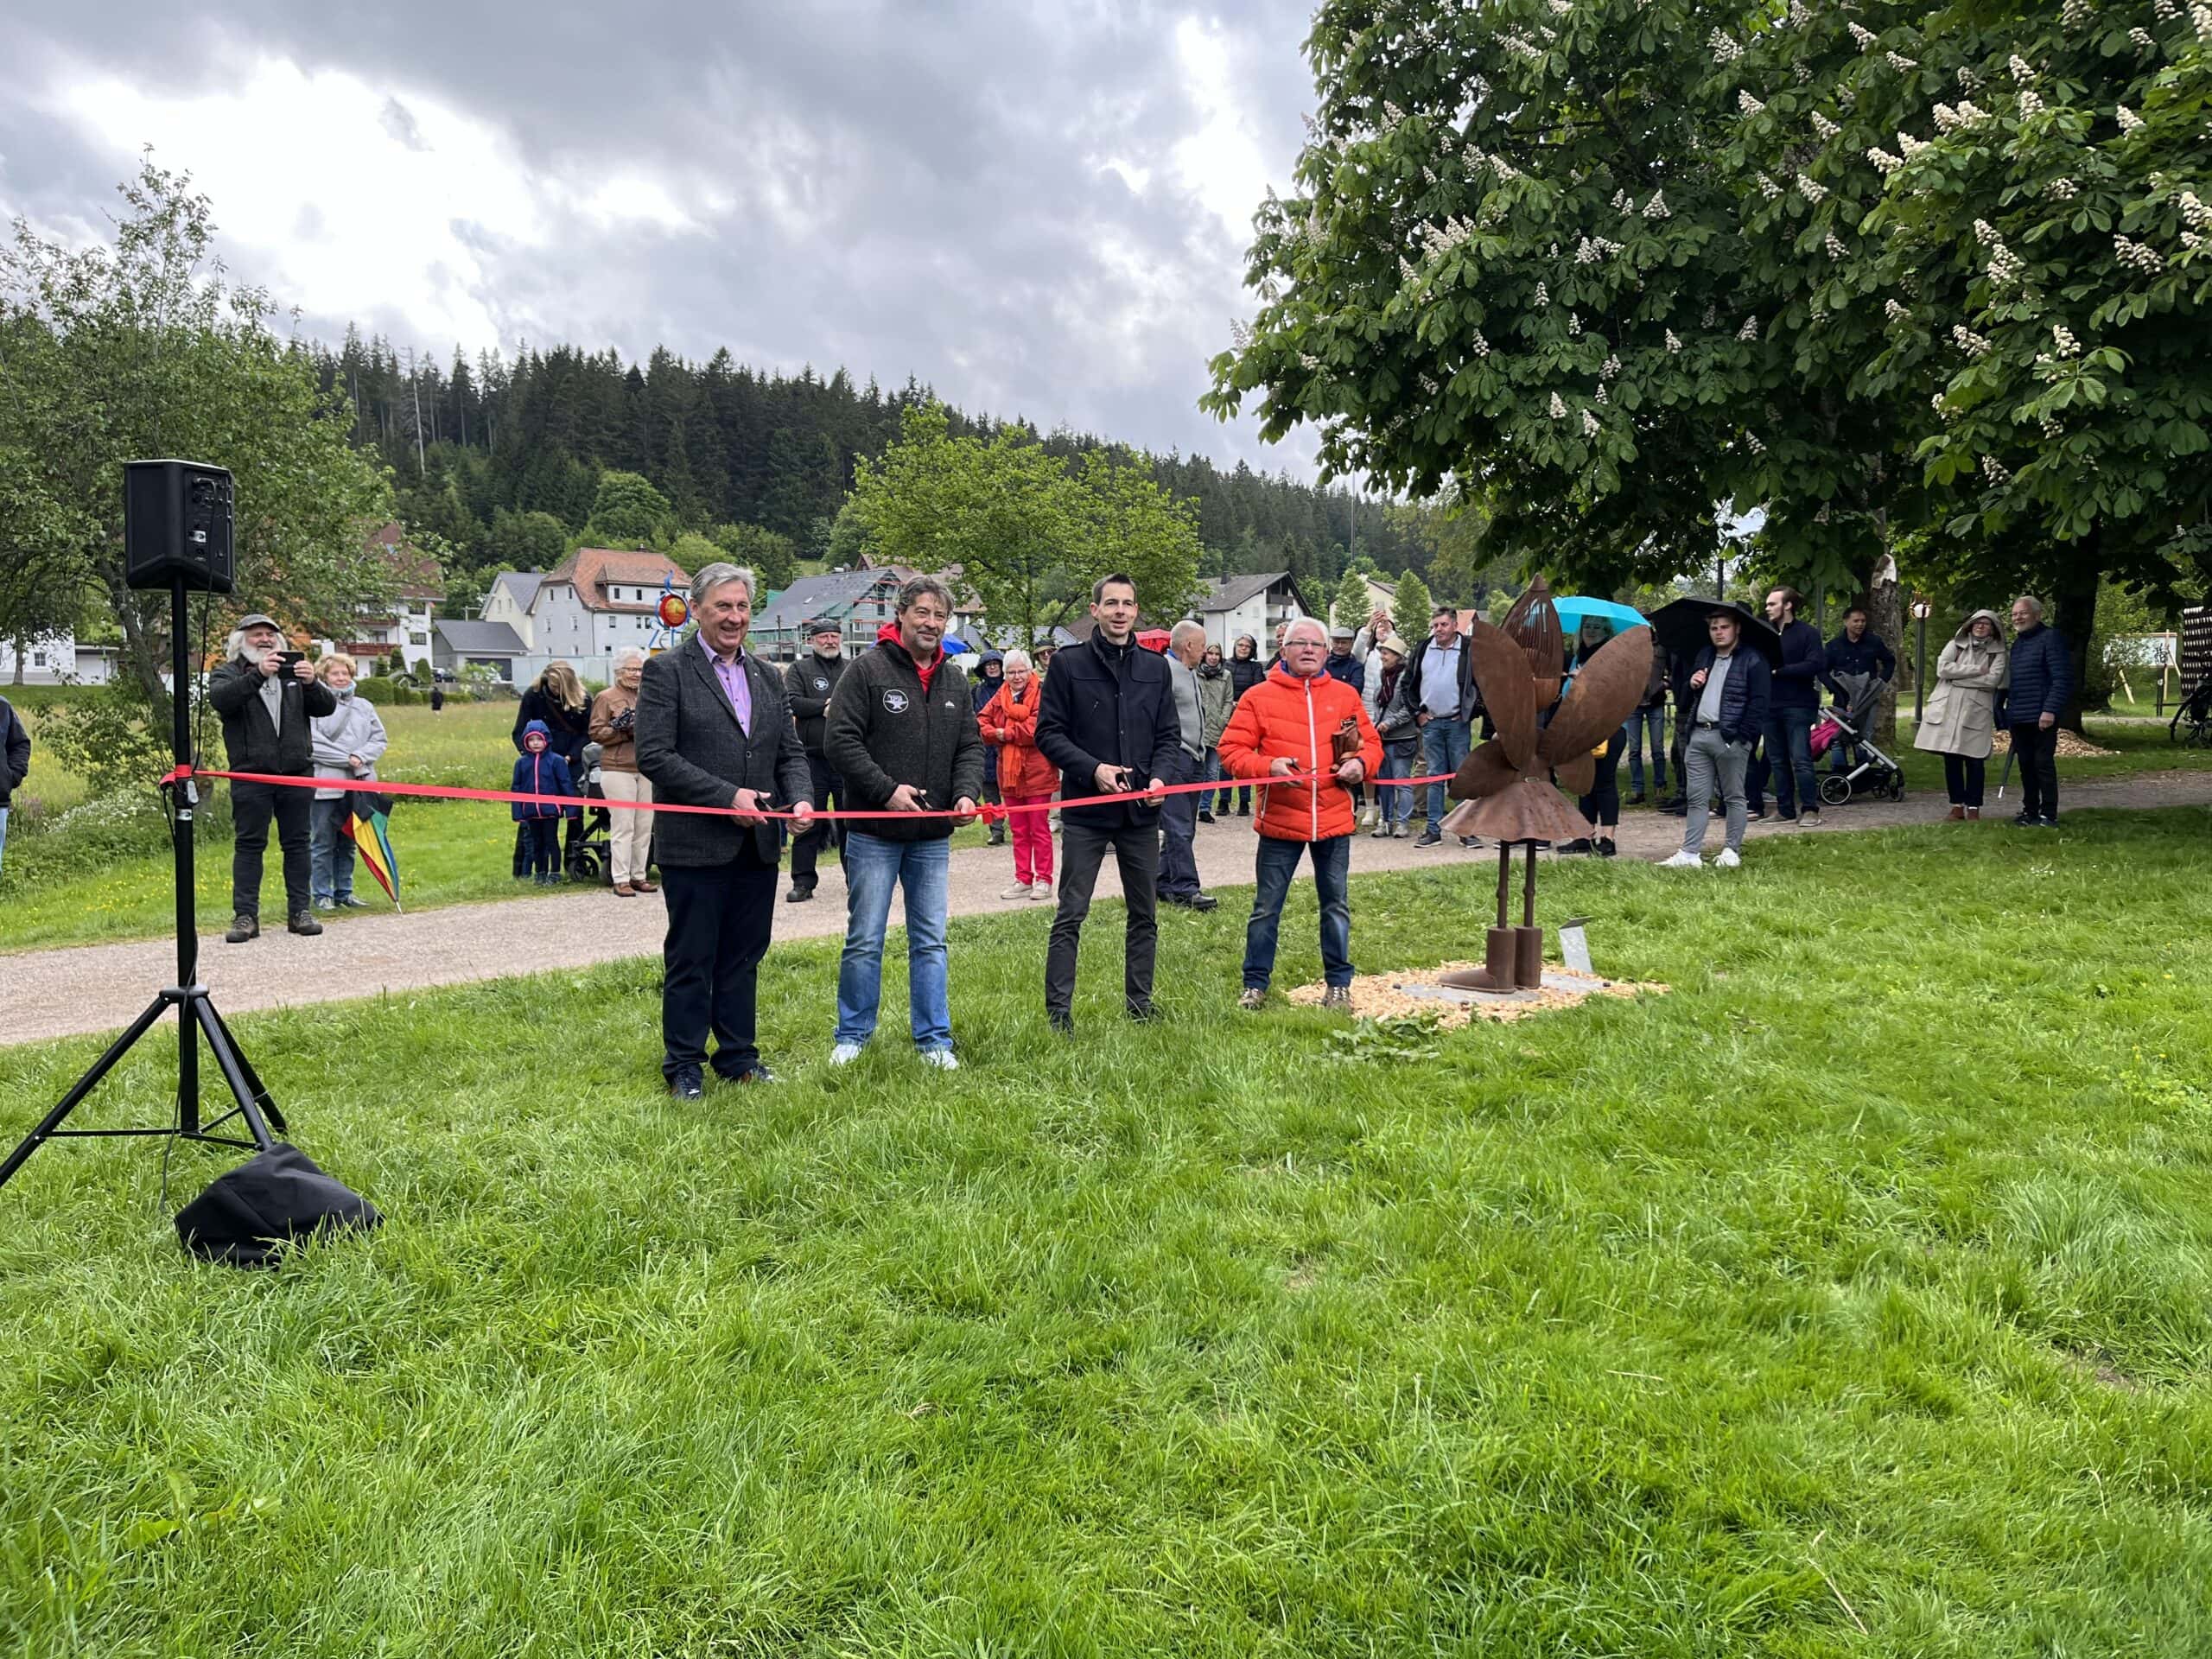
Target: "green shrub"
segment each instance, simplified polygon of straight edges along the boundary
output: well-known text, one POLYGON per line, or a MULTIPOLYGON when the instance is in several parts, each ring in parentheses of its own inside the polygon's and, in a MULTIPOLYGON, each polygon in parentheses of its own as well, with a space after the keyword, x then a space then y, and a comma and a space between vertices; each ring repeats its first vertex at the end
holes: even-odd
POLYGON ((384 708, 421 704, 427 702, 427 693, 407 684, 388 677, 372 676, 358 679, 355 683, 356 694, 370 702, 384 708))

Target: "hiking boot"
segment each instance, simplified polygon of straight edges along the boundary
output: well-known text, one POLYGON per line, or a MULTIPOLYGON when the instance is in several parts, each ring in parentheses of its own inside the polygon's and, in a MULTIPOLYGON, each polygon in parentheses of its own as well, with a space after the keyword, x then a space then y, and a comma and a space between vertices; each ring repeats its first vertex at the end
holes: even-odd
MULTIPOLYGON (((785 902, 794 904, 810 901, 814 896, 814 886, 794 883, 785 895, 785 902)), ((643 883, 639 886, 643 890, 643 883)))
POLYGON ((288 932, 304 937, 314 937, 321 935, 324 930, 310 909, 303 909, 292 913, 288 923, 288 932))
POLYGON ((1955 804, 1950 806, 1947 817, 1947 821, 1957 822, 1965 820, 1967 810, 1961 805, 1955 804))
POLYGON ((1981 809, 1978 807, 1968 807, 1963 810, 1965 817, 1967 821, 1979 821, 1981 815, 1981 809))
POLYGON ((1268 995, 1266 989, 1256 988, 1248 988, 1240 995, 1236 1005, 1241 1011, 1258 1011, 1264 1007, 1268 995))
POLYGON ((234 916, 233 922, 225 936, 226 943, 234 944, 246 942, 257 938, 259 934, 257 918, 250 913, 239 912, 234 916))
POLYGON ((1347 987, 1329 987, 1325 988, 1320 1005, 1323 1009, 1349 1012, 1352 1007, 1351 988, 1347 987))

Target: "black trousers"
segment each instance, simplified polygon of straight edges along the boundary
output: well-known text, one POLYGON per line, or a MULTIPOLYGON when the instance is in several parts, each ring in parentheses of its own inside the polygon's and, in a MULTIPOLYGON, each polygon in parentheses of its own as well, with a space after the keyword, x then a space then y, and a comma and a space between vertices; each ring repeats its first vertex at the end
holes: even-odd
POLYGON ((703 867, 663 866, 660 873, 668 918, 664 950, 664 1077, 672 1080, 680 1069, 707 1065, 707 1039, 710 1030, 717 1044, 712 1067, 723 1078, 736 1079, 760 1065, 755 1031, 758 968, 770 944, 778 867, 761 860, 749 843, 744 853, 727 864, 703 867))
MULTIPOLYGON (((810 892, 817 884, 817 856, 823 846, 842 846, 842 824, 833 821, 819 821, 791 842, 791 871, 793 886, 810 892)), ((807 751, 812 804, 819 810, 829 810, 847 804, 842 779, 830 769, 822 753, 807 751)))
POLYGON ((1945 752, 1943 757, 1948 800, 1953 805, 1979 809, 1983 805, 1986 773, 1986 759, 1945 752))
POLYGON ((288 917, 311 908, 310 823, 313 791, 306 789, 240 782, 231 785, 235 829, 232 912, 258 917, 264 855, 272 817, 276 827, 283 866, 288 917))
POLYGON ((2023 801, 2022 816, 2056 817, 2058 810, 2057 784, 2055 762, 2057 730, 2056 725, 2047 728, 2033 723, 2009 727, 2012 750, 2021 780, 2023 801))
POLYGON ((1101 863, 1109 848, 1115 851, 1126 903, 1125 1003, 1128 1012, 1144 1014, 1150 1010, 1157 938, 1157 883, 1160 866, 1160 831, 1152 814, 1135 823, 1125 811, 1119 825, 1096 825, 1063 813, 1058 907, 1050 935, 1046 967, 1046 1001, 1048 1013, 1064 1014, 1071 1011, 1076 982, 1081 929, 1087 916, 1101 863))
MULTIPOLYGON (((565 828, 562 835, 563 850, 560 870, 573 868, 578 847, 586 834, 581 815, 565 816, 565 828)), ((532 873, 532 843, 524 824, 518 822, 513 852, 513 874, 517 880, 532 873)))

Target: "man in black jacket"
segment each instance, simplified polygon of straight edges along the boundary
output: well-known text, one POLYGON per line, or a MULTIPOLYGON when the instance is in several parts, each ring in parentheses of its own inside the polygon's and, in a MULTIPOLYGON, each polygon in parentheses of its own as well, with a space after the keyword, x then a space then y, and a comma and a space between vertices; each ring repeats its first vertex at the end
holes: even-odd
POLYGON ((693 636, 645 663, 639 690, 635 726, 637 760, 658 803, 728 809, 734 817, 672 812, 658 815, 654 843, 669 921, 664 945, 664 1076, 671 1093, 682 1100, 702 1097, 709 1031, 717 1041, 712 1067, 725 1081, 760 1084, 776 1081, 756 1047, 756 973, 770 944, 781 831, 759 813, 779 799, 789 802, 802 832, 811 826, 810 774, 789 710, 783 675, 743 650, 751 615, 752 573, 715 562, 693 575, 690 599, 698 626, 693 636))
MULTIPOLYGON (((842 782, 828 763, 824 753, 826 712, 836 686, 846 669, 840 625, 835 620, 817 619, 808 625, 810 650, 785 670, 787 698, 810 772, 810 797, 817 810, 829 810, 844 800, 842 782)), ((837 821, 823 819, 792 841, 789 903, 810 900, 817 885, 817 855, 823 845, 842 845, 837 821)))
MULTIPOLYGON (((1854 604, 1845 611, 1843 630, 1825 646, 1827 677, 1836 690, 1846 720, 1862 734, 1866 734, 1881 698, 1881 689, 1893 679, 1897 659, 1886 642, 1871 630, 1866 607, 1854 604)), ((1854 746, 1840 741, 1832 747, 1832 771, 1845 772, 1858 762, 1854 746)))
MULTIPOLYGON (((337 701, 302 654, 286 652, 284 639, 274 619, 257 612, 245 618, 232 639, 230 658, 208 678, 207 700, 219 717, 230 771, 275 776, 313 776, 311 719, 334 713, 337 701)), ((272 817, 276 824, 286 890, 289 931, 308 937, 323 931, 312 912, 310 830, 313 791, 289 785, 233 782, 231 786, 235 835, 233 861, 233 920, 226 942, 240 944, 257 937, 264 855, 272 817)))
POLYGON ((956 826, 974 821, 982 785, 984 749, 966 675, 942 650, 952 609, 949 588, 936 577, 918 576, 900 587, 895 621, 882 628, 876 647, 849 666, 836 687, 826 719, 825 758, 846 786, 846 809, 931 816, 873 820, 847 833, 842 851, 849 917, 839 972, 832 1065, 857 1060, 878 1020, 883 947, 894 889, 904 894, 909 964, 910 1023, 914 1045, 925 1063, 948 1071, 958 1070, 950 1022, 946 936, 949 906, 949 840, 956 826))
POLYGON ((1782 638, 1781 664, 1772 672, 1770 706, 1766 719, 1762 754, 1751 768, 1748 782, 1749 817, 1755 821, 1764 817, 1764 794, 1771 776, 1780 820, 1814 829, 1821 825, 1819 785, 1810 753, 1809 735, 1818 715, 1821 685, 1836 689, 1826 675, 1826 649, 1815 626, 1799 619, 1804 596, 1793 588, 1779 587, 1766 595, 1765 613, 1782 638))
POLYGON ((1179 776, 1180 731, 1170 674, 1163 658, 1138 645, 1135 635, 1140 605, 1132 578, 1115 573, 1095 583, 1090 613, 1095 625, 1090 639, 1062 652, 1043 688, 1038 725, 1037 747, 1061 770, 1063 800, 1135 791, 1149 791, 1147 799, 1062 809, 1062 867, 1058 908, 1046 958, 1045 994, 1048 1021, 1063 1035, 1070 1032, 1080 935, 1105 851, 1116 854, 1126 909, 1125 1009, 1133 1019, 1150 1017, 1157 928, 1156 887, 1160 868, 1160 809, 1165 781, 1179 776))
POLYGON ((13 791, 21 785, 28 773, 32 749, 30 734, 5 698, 0 698, 0 858, 4 856, 7 823, 13 791))

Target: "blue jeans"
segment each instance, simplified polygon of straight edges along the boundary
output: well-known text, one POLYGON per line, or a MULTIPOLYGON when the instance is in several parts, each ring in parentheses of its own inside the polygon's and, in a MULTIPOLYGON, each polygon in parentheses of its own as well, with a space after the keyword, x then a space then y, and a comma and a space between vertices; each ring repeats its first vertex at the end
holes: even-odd
MULTIPOLYGON (((1199 796, 1193 792, 1169 796, 1160 809, 1159 829, 1162 836, 1156 891, 1161 898, 1187 898, 1201 892, 1201 882, 1195 861, 1193 842, 1199 796)), ((1162 780, 1171 784, 1201 782, 1201 763, 1179 750, 1172 764, 1174 772, 1162 780)))
POLYGON ((874 1032, 880 1003, 883 952, 893 887, 903 889, 907 936, 910 1019, 912 1039, 918 1050, 950 1049, 946 935, 949 900, 949 837, 911 842, 885 839, 855 830, 848 832, 841 858, 848 893, 848 928, 839 968, 835 1043, 864 1045, 874 1032))
MULTIPOLYGON (((1387 827, 1410 822, 1415 791, 1411 787, 1380 788, 1377 791, 1380 804, 1379 824, 1387 827)), ((1412 778, 1415 751, 1411 748, 1394 750, 1386 746, 1378 780, 1412 778)))
POLYGON ((1242 978, 1245 988, 1265 990, 1269 985, 1276 952, 1281 910, 1302 852, 1310 849, 1320 910, 1319 940, 1327 986, 1349 987, 1354 974, 1350 955, 1349 861, 1351 836, 1339 835, 1311 843, 1261 836, 1255 864, 1257 889, 1248 931, 1242 978))
POLYGON ((1645 792, 1643 757, 1644 735, 1648 728, 1654 791, 1664 791, 1667 787, 1666 710, 1664 702, 1632 712, 1624 727, 1632 794, 1641 795, 1645 792))
POLYGON ((311 886, 315 899, 342 900, 352 897, 355 855, 354 843, 340 827, 346 820, 348 799, 342 796, 330 800, 316 799, 312 803, 310 820, 311 886))
POLYGON ((1819 711, 1815 708, 1782 707, 1770 709, 1761 756, 1751 770, 1748 789, 1751 810, 1763 810, 1765 789, 1771 778, 1779 814, 1785 818, 1796 817, 1800 809, 1817 813, 1820 804, 1818 780, 1810 754, 1809 734, 1819 711))
POLYGON ((4 806, 0 806, 0 862, 3 862, 7 823, 10 809, 4 806))
MULTIPOLYGON (((1434 717, 1421 728, 1421 750, 1424 775, 1455 773, 1466 759, 1470 749, 1470 721, 1434 717)), ((1425 786, 1427 833, 1439 836, 1446 805, 1446 784, 1438 783, 1425 786)))

